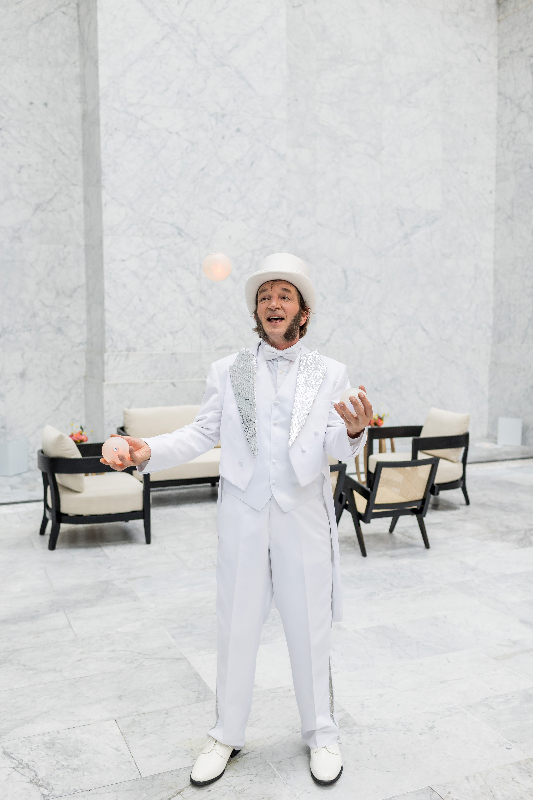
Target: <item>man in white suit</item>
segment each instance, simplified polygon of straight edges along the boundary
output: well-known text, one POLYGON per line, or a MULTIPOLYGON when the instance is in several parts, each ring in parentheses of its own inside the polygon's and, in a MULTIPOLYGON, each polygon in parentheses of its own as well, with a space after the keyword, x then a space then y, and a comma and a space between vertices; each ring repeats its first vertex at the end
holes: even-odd
POLYGON ((201 407, 194 422, 172 433, 140 440, 128 437, 131 457, 123 459, 124 467, 136 463, 140 472, 147 473, 186 463, 221 442, 220 479, 218 509, 217 613, 218 625, 217 718, 206 745, 192 769, 191 782, 200 787, 221 778, 229 759, 244 746, 245 729, 251 706, 256 659, 262 625, 274 602, 282 619, 289 651, 302 735, 311 752, 310 767, 314 780, 323 786, 336 782, 342 773, 330 667, 331 622, 342 616, 338 542, 327 455, 343 461, 357 454, 363 447, 372 410, 363 387, 350 399, 351 409, 339 399, 349 387, 346 366, 305 348, 301 341, 315 307, 315 293, 304 262, 291 254, 275 254, 266 258, 246 283, 245 296, 261 342, 212 364, 201 407))

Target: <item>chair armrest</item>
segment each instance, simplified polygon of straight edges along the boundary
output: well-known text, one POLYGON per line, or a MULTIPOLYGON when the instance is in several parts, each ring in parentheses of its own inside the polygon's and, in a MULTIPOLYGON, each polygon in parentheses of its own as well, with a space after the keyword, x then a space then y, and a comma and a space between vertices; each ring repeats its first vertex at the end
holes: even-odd
MULTIPOLYGON (((38 450, 38 468, 45 472, 67 474, 79 474, 92 473, 115 472, 112 467, 101 463, 101 444, 100 446, 100 455, 80 458, 56 457, 49 457, 44 454, 42 450, 38 450)), ((136 467, 133 465, 123 470, 131 473, 136 467)))
POLYGON ((409 438, 420 435, 423 426, 384 426, 380 427, 368 427, 368 440, 391 438, 409 438))
POLYGON ((372 492, 366 487, 361 484, 349 476, 346 476, 345 481, 345 488, 352 489, 355 491, 368 501, 372 492))
POLYGON ((97 456, 102 458, 102 442, 98 442, 96 443, 81 443, 77 444, 78 449, 80 452, 83 458, 97 456))
POLYGON ((438 449, 461 448, 467 448, 469 443, 469 433, 459 435, 447 436, 423 437, 413 438, 412 445, 412 459, 417 459, 419 451, 425 451, 438 449))

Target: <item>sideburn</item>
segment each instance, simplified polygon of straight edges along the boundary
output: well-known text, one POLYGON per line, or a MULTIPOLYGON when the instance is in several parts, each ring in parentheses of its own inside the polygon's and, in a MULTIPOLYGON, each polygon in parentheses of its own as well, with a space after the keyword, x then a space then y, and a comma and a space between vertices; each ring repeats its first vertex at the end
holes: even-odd
MULTIPOLYGON (((303 312, 299 310, 289 325, 283 337, 285 341, 292 341, 299 335, 302 319, 303 312)), ((269 343, 268 336, 256 311, 254 313, 254 318, 256 323, 256 327, 254 330, 263 341, 269 343)))

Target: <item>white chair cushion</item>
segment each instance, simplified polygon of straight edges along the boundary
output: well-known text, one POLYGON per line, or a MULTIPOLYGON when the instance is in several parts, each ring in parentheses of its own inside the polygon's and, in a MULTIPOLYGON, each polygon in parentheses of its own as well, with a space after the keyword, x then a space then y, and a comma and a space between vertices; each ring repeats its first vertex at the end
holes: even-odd
MULTIPOLYGON (((68 436, 52 426, 46 425, 42 433, 42 448, 45 455, 55 458, 61 457, 68 458, 82 458, 81 454, 73 440, 68 436)), ((79 474, 56 474, 56 479, 59 484, 75 492, 84 492, 84 473, 79 474)))
MULTIPOLYGON (((428 414, 420 435, 422 437, 448 436, 461 435, 468 431, 470 418, 470 414, 460 414, 439 409, 432 407, 428 414)), ((462 452, 462 448, 451 448, 428 451, 423 451, 430 455, 434 455, 440 458, 445 458, 451 462, 457 462, 461 456, 462 452)))
POLYGON ((147 438, 174 431, 192 422, 199 410, 200 405, 184 405, 178 406, 124 409, 124 425, 127 435, 138 438, 147 438))
MULTIPOLYGON (((155 472, 150 474, 151 483, 156 483, 159 481, 200 478, 219 477, 219 469, 221 452, 221 448, 214 448, 209 451, 197 457, 185 464, 168 469, 155 472)), ((143 477, 137 472, 133 473, 140 481, 143 477)))
POLYGON ((448 483, 459 480, 463 474, 463 465, 461 461, 457 462, 452 462, 445 459, 439 459, 439 462, 435 479, 435 483, 440 484, 448 483))
MULTIPOLYGON (((85 476, 85 486, 83 492, 79 493, 59 485, 60 502, 61 512, 70 515, 90 515, 122 513, 133 511, 141 511, 143 507, 143 486, 130 473, 117 472, 85 476)), ((51 505, 51 499, 50 488, 48 488, 48 504, 51 505)))
MULTIPOLYGON (((435 483, 439 484, 451 482, 458 480, 462 477, 463 471, 463 466, 462 462, 453 462, 439 458, 439 462, 436 475, 435 483)), ((369 472, 374 472, 377 461, 393 462, 398 461, 410 461, 410 453, 394 453, 390 453, 374 454, 368 458, 368 466, 369 472)), ((424 453, 419 453, 419 458, 424 458, 424 453)))
POLYGON ((379 453, 371 455, 368 460, 368 466, 369 472, 374 472, 376 463, 378 460, 387 462, 402 461, 411 461, 411 454, 407 452, 388 452, 386 453, 379 453))

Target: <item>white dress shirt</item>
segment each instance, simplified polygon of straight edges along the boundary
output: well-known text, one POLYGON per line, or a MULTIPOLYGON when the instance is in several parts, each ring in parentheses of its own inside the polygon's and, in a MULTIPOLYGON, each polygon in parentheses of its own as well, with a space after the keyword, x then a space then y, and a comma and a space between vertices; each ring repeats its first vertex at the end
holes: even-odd
POLYGON ((262 341, 261 346, 272 380, 275 392, 279 391, 284 381, 295 362, 300 352, 302 344, 300 341, 290 347, 283 350, 279 350, 262 341))

